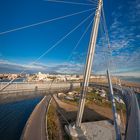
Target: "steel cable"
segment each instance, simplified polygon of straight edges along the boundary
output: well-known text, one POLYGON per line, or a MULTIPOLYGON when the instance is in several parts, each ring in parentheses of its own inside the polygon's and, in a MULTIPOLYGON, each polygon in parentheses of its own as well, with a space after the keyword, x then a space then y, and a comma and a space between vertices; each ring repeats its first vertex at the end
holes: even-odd
POLYGON ((21 30, 32 27, 44 24, 48 23, 62 19, 73 16, 88 12, 93 10, 95 8, 91 8, 91 9, 86 10, 74 13, 63 16, 62 16, 55 18, 43 21, 35 23, 28 25, 13 29, 1 32, 0 31, 0 35, 2 35, 13 32, 21 30))
MULTIPOLYGON (((35 63, 47 54, 59 44, 67 37, 72 33, 84 23, 94 14, 92 12, 90 15, 79 24, 64 36, 59 40, 51 47, 41 55, 33 62, 29 65, 31 65, 35 64, 35 63)), ((18 78, 15 78, 11 80, 7 85, 0 89, 0 92, 4 90, 6 88, 16 79, 18 78)), ((19 74, 23 74, 27 69, 26 68, 19 74)))

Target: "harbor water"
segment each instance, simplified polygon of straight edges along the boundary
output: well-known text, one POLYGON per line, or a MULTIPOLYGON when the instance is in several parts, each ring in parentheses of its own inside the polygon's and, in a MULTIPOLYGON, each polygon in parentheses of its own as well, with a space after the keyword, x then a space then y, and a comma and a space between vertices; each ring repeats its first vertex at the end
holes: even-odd
POLYGON ((30 115, 37 104, 43 98, 41 97, 37 97, 39 98, 25 100, 4 104, 0 104, 0 140, 19 140, 22 133, 24 127, 30 115))

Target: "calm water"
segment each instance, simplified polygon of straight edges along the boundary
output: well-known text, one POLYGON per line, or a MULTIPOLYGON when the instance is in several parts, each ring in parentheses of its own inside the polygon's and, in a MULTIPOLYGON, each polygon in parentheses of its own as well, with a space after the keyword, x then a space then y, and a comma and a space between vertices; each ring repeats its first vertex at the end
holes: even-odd
POLYGON ((122 80, 125 80, 131 82, 140 83, 140 78, 132 77, 121 77, 122 80))
POLYGON ((38 98, 25 100, 11 103, 5 104, 1 104, 0 107, 0 140, 19 140, 23 129, 25 125, 25 124, 29 117, 31 113, 37 104, 41 99, 41 97, 38 98))
MULTIPOLYGON (((14 82, 22 82, 26 79, 24 78, 17 78, 19 79, 15 79, 14 82)), ((10 82, 12 80, 4 79, 2 80, 0 80, 0 82, 10 82)))

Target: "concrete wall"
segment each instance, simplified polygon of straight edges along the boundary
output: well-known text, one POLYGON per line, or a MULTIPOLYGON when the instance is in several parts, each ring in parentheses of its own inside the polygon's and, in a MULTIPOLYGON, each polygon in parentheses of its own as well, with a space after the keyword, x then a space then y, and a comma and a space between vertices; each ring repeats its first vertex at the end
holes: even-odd
MULTIPOLYGON (((73 87, 74 88, 76 88, 80 86, 80 83, 73 83, 73 85, 72 87, 70 83, 55 83, 51 85, 51 86, 50 88, 50 83, 37 84, 33 84, 21 83, 20 84, 14 83, 4 90, 5 91, 0 92, 0 103, 4 103, 8 102, 17 101, 25 99, 33 98, 39 96, 44 96, 48 94, 53 94, 61 92, 65 92, 69 90, 73 87), (17 88, 14 87, 17 86, 17 88)), ((3 84, 2 86, 4 86, 3 84)))
MULTIPOLYGON (((5 89, 3 90, 5 91, 0 92, 0 93, 9 92, 14 91, 12 92, 19 90, 17 91, 22 90, 38 90, 47 89, 45 90, 51 89, 66 88, 71 87, 69 86, 77 87, 75 86, 80 86, 80 83, 72 83, 72 86, 71 83, 65 82, 61 82, 57 83, 59 82, 52 83, 46 82, 48 83, 25 83, 21 82, 23 83, 13 83, 10 85, 5 89)), ((3 87, 7 85, 7 83, 0 83, 0 89, 4 88, 3 87)))

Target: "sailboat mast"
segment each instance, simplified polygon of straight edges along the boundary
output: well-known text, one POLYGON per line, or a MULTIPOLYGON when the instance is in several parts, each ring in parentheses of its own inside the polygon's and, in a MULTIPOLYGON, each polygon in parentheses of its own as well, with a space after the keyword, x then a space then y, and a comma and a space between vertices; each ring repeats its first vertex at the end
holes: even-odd
POLYGON ((77 113, 76 127, 81 127, 81 125, 83 114, 84 109, 85 105, 86 95, 89 83, 90 76, 92 67, 93 58, 95 50, 96 43, 98 32, 99 25, 101 12, 102 7, 103 3, 103 2, 104 1, 100 0, 98 1, 98 5, 94 19, 94 20, 91 36, 89 46, 87 57, 85 69, 84 76, 84 81, 82 86, 81 95, 80 101, 79 104, 78 115, 77 113))

